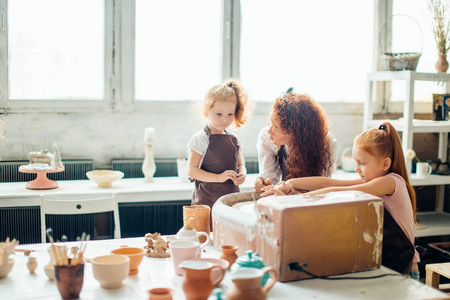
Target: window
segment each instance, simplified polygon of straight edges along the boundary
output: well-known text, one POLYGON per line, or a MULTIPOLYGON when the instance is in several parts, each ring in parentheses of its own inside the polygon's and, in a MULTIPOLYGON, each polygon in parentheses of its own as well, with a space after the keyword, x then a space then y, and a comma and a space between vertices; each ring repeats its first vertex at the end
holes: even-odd
POLYGON ((135 99, 140 100, 187 100, 202 99, 210 87, 221 82, 221 63, 222 44, 221 39, 222 1, 216 0, 199 0, 195 1, 177 0, 153 1, 145 0, 136 0, 136 28, 135 99))
POLYGON ((105 17, 104 0, 15 0, 8 2, 8 51, 9 63, 8 67, 9 95, 9 100, 103 100, 104 96, 105 26, 105 17))
POLYGON ((290 86, 294 87, 297 92, 306 92, 318 101, 339 101, 362 102, 366 96, 366 75, 373 70, 372 66, 374 5, 372 1, 347 0, 339 1, 327 0, 309 1, 287 0, 264 0, 260 1, 241 1, 242 9, 242 30, 240 68, 241 80, 254 99, 271 101, 290 86))

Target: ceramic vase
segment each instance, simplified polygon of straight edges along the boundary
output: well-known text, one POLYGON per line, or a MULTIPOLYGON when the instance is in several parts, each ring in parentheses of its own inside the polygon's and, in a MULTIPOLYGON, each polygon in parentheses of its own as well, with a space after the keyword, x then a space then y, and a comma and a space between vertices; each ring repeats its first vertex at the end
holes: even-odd
POLYGON ((153 154, 154 132, 154 128, 146 128, 145 131, 144 141, 145 147, 145 156, 144 161, 142 167, 142 171, 145 177, 144 181, 149 182, 154 182, 154 178, 153 177, 155 173, 156 169, 156 166, 154 160, 153 154))
POLYGON ((32 274, 34 273, 36 269, 38 264, 36 258, 37 257, 29 257, 27 264, 27 267, 30 273, 32 274))
MULTIPOLYGON (((193 217, 193 221, 191 223, 192 227, 198 232, 205 232, 209 235, 211 231, 210 228, 210 216, 211 210, 209 206, 205 205, 194 205, 190 206, 183 206, 183 221, 193 217)), ((199 241, 202 243, 206 241, 206 238, 203 236, 199 236, 199 241)))
POLYGON ((62 299, 78 299, 82 288, 84 276, 84 264, 79 264, 72 266, 55 266, 55 274, 56 284, 62 299))
POLYGON ((435 67, 438 72, 442 72, 443 73, 447 72, 449 65, 448 60, 447 62, 446 54, 442 53, 437 54, 439 55, 438 61, 436 63, 435 67))
POLYGON ((224 245, 221 247, 222 253, 220 256, 220 258, 225 260, 229 262, 229 266, 228 269, 233 265, 238 257, 239 256, 235 253, 238 249, 238 247, 233 245, 224 245))

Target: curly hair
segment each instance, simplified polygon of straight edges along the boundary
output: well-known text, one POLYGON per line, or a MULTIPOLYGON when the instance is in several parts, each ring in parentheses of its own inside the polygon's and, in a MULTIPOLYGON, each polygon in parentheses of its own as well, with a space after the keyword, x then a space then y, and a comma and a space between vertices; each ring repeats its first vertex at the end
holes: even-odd
POLYGON ((330 176, 332 168, 331 142, 328 133, 328 126, 326 116, 322 109, 310 96, 303 94, 288 93, 284 97, 276 99, 273 108, 273 117, 279 121, 281 131, 285 134, 291 134, 291 139, 288 144, 289 150, 289 154, 287 158, 287 170, 288 174, 285 179, 295 178, 309 176, 330 176))
POLYGON ((206 116, 217 101, 233 101, 236 105, 234 117, 234 123, 237 129, 238 128, 247 123, 247 117, 245 112, 247 107, 248 101, 248 97, 243 88, 236 79, 228 79, 222 84, 214 86, 208 90, 204 100, 203 111, 204 116, 206 116))

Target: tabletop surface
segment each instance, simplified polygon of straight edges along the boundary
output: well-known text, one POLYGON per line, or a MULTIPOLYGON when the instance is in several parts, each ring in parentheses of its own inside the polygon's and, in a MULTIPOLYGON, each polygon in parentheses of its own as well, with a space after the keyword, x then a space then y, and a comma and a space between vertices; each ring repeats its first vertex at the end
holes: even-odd
MULTIPOLYGON (((425 299, 450 298, 445 294, 410 278, 402 276, 386 268, 382 268, 377 270, 341 275, 337 277, 357 277, 361 278, 385 274, 394 274, 396 275, 372 279, 325 280, 321 279, 311 279, 282 283, 278 281, 268 293, 268 299, 395 299, 425 299)), ((156 258, 144 257, 139 269, 139 274, 128 276, 124 281, 122 287, 115 289, 103 289, 93 276, 91 263, 86 263, 83 287, 80 296, 83 300, 96 299, 148 299, 147 291, 154 287, 168 287, 174 289, 173 299, 185 299, 182 287, 183 277, 175 275, 171 258, 156 258)), ((0 279, 0 299, 61 299, 54 281, 49 281, 44 272, 44 267, 49 261, 49 256, 47 250, 50 244, 35 244, 19 245, 15 249, 28 249, 33 250, 30 255, 37 258, 38 264, 35 274, 30 274, 26 266, 28 259, 23 252, 17 252, 11 256, 15 261, 14 267, 6 279, 0 279)), ((143 237, 122 239, 89 241, 85 253, 85 257, 90 258, 108 254, 112 250, 124 245, 136 247, 142 247, 146 244, 143 237)), ((219 257, 221 253, 208 244, 202 253, 202 257, 219 257)), ((231 286, 232 282, 227 271, 225 278, 219 285, 225 292, 231 286)), ((79 246, 78 242, 68 242, 67 246, 79 246)), ((216 298, 211 295, 210 300, 216 298)))

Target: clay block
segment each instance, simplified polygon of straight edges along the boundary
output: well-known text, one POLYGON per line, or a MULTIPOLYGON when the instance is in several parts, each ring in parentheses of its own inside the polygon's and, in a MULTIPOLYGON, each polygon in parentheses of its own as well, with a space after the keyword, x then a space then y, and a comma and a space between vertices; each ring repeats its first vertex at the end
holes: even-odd
POLYGON ((279 275, 279 281, 290 281, 311 278, 308 274, 294 270, 289 267, 296 263, 307 271, 318 276, 333 275, 377 269, 381 266, 382 237, 383 223, 383 207, 381 198, 359 192, 351 191, 347 192, 331 193, 312 197, 301 195, 270 197, 262 198, 257 201, 256 210, 252 213, 240 211, 223 203, 227 203, 243 201, 242 198, 252 199, 251 193, 240 193, 227 195, 219 199, 218 203, 213 208, 214 232, 214 246, 220 250, 220 244, 233 244, 239 247, 238 255, 243 255, 247 249, 258 253, 266 265, 271 266, 277 270, 279 275))

